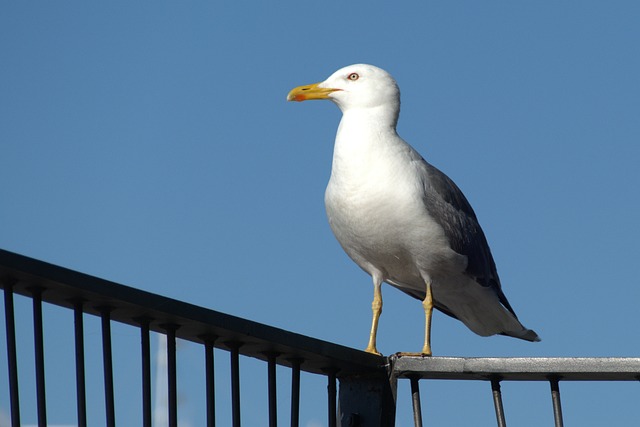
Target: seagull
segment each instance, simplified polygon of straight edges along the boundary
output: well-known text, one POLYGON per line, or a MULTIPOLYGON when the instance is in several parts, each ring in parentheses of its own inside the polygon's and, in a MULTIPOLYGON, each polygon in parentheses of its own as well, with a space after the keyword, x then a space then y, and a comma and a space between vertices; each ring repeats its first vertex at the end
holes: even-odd
POLYGON ((431 356, 431 322, 433 308, 459 320, 481 337, 500 334, 531 341, 540 341, 538 335, 521 324, 502 290, 496 267, 485 236, 469 203, 461 191, 449 177, 426 161, 416 150, 398 135, 396 129, 400 108, 400 93, 397 83, 388 72, 369 64, 354 64, 338 70, 323 82, 296 87, 289 92, 287 101, 330 100, 340 108, 342 115, 335 139, 331 176, 325 193, 325 207, 332 231, 347 255, 372 278, 374 294, 372 306, 373 316, 366 352, 377 354, 376 338, 379 320, 382 310, 381 283, 386 283, 421 301, 425 315, 425 337, 421 355, 431 356))

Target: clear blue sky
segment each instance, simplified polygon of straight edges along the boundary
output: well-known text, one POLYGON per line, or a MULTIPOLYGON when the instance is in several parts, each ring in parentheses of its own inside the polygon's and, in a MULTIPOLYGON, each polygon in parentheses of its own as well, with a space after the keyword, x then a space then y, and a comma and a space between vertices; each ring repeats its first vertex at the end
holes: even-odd
MULTIPOLYGON (((0 247, 131 286, 352 347, 364 348, 370 321, 371 280, 342 253, 326 222, 322 197, 330 170, 333 140, 340 113, 330 102, 285 103, 285 96, 293 86, 320 81, 342 66, 359 62, 376 64, 394 74, 403 92, 399 134, 459 184, 474 207, 490 243, 506 293, 524 324, 540 333, 543 342, 533 344, 503 337, 481 338, 442 314, 434 315, 433 354, 456 356, 640 356, 638 262, 640 231, 640 119, 640 4, 636 1, 429 1, 418 4, 356 2, 101 2, 4 3, 0 8, 0 247)), ((567 423, 584 426, 640 424, 636 384, 566 384, 562 389, 567 423)), ((434 425, 494 425, 488 383, 423 383, 424 412, 434 425)), ((387 287, 378 343, 383 354, 419 350, 422 338, 422 310, 419 302, 387 287)), ((505 384, 507 420, 520 427, 552 423, 547 384, 505 384)), ((68 352, 73 339, 67 331, 62 344, 47 340, 48 366, 58 367, 47 379, 51 391, 64 385, 73 371, 68 352)), ((184 425, 202 425, 200 378, 180 382, 184 425)), ((242 412, 245 425, 266 425, 266 391, 243 379, 243 393, 255 397, 259 409, 242 412)), ((76 416, 69 396, 56 395, 48 409, 51 424, 72 424, 76 416)), ((305 403, 302 426, 324 426, 324 401, 305 403)), ((137 425, 137 405, 119 397, 116 410, 121 425, 137 425)), ((183 344, 180 357, 185 372, 202 359, 198 348, 183 344)), ((402 385, 398 426, 410 426, 408 390, 402 385)), ((30 338, 24 338, 20 378, 31 378, 30 338)), ((30 386, 24 385, 23 423, 35 423, 30 386)), ((308 400, 324 398, 324 379, 308 378, 308 400)), ((63 311, 49 310, 47 331, 70 322, 63 311)), ((101 414, 99 359, 95 373, 93 414, 101 414)), ((131 360, 121 353, 118 369, 135 376, 138 354, 131 360)), ((0 369, 0 411, 7 412, 6 368, 0 369)), ((116 326, 115 335, 137 348, 137 333, 116 326)), ((25 330, 30 331, 28 303, 17 300, 25 330)), ((118 373, 115 387, 138 384, 118 373)), ((245 359, 246 372, 266 369, 245 359)), ((289 410, 284 401, 281 411, 283 425, 289 410)), ((225 426, 228 414, 221 410, 219 422, 225 426)), ((220 352, 219 363, 227 368, 226 356, 220 352)))

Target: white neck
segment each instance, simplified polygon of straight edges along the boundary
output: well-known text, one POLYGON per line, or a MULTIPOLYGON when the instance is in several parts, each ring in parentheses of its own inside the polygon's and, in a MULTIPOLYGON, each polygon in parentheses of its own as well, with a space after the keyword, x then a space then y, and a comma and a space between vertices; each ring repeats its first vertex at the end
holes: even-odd
POLYGON ((385 164, 389 157, 393 157, 395 152, 404 144, 397 134, 395 128, 398 116, 397 111, 391 110, 387 107, 385 108, 378 107, 362 109, 350 109, 344 113, 337 131, 334 149, 332 175, 352 176, 351 180, 356 179, 352 174, 361 174, 367 170, 376 169, 385 164))

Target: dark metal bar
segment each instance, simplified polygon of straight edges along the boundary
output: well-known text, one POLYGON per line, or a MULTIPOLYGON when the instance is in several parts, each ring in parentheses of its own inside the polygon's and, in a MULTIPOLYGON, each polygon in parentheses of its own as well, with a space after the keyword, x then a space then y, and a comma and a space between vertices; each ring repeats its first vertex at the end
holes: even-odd
POLYGON ((331 369, 327 370, 328 384, 328 427, 337 427, 337 392, 336 369, 331 369))
POLYGON ((168 423, 169 427, 177 427, 178 423, 177 410, 177 366, 176 343, 176 331, 179 327, 179 325, 173 324, 165 324, 160 326, 166 330, 167 336, 167 363, 168 385, 168 423))
POLYGON ((421 403, 419 385, 419 377, 410 377, 411 393, 413 410, 413 414, 414 422, 415 427, 422 427, 423 425, 422 418, 421 403))
POLYGON ((298 358, 290 359, 292 372, 291 399, 291 427, 299 427, 299 420, 300 398, 300 376, 301 366, 302 360, 298 358))
POLYGON ((381 373, 374 375, 340 375, 339 380, 338 407, 338 422, 340 426, 390 427, 395 425, 396 406, 395 401, 395 392, 397 381, 381 373))
POLYGON ((207 427, 215 427, 216 422, 215 419, 215 385, 214 344, 217 338, 214 336, 203 337, 205 348, 205 360, 206 382, 206 395, 207 427))
POLYGON ((269 417, 269 427, 277 427, 277 399, 276 376, 276 359, 279 353, 270 352, 265 353, 268 359, 268 395, 269 417))
POLYGON ((239 361, 239 349, 242 344, 238 342, 227 342, 227 346, 230 350, 231 374, 231 386, 232 408, 232 427, 241 427, 240 395, 240 384, 239 361))
POLYGON ((111 308, 102 306, 97 309, 101 312, 102 339, 103 353, 103 368, 104 378, 106 426, 109 427, 115 427, 115 412, 114 393, 113 370, 111 332, 110 322, 111 308))
POLYGON ((39 287, 31 287, 33 308, 34 336, 35 363, 36 385, 38 427, 47 427, 46 401, 45 375, 44 358, 44 350, 42 304, 42 295, 43 289, 39 287))
POLYGON ((151 389, 151 356, 150 333, 149 325, 151 320, 147 318, 139 318, 141 338, 141 358, 142 380, 142 405, 143 427, 152 427, 152 412, 151 389))
POLYGON ((501 393, 500 381, 494 378, 491 382, 491 386, 496 416, 497 422, 498 427, 506 427, 506 422, 503 405, 501 393))
POLYGON ((555 427, 563 427, 563 419, 562 412, 560 395, 559 386, 559 380, 556 378, 551 378, 550 381, 551 392, 553 407, 555 427))
POLYGON ((80 298, 73 301, 74 307, 74 323, 75 345, 76 378, 77 421, 79 427, 87 427, 86 399, 85 361, 84 352, 84 338, 83 315, 83 302, 80 298))
POLYGON ((16 281, 12 279, 6 279, 3 281, 4 291, 5 318, 7 349, 8 369, 11 415, 11 426, 20 426, 19 390, 18 385, 17 351, 15 329, 15 320, 13 298, 13 287, 16 281))

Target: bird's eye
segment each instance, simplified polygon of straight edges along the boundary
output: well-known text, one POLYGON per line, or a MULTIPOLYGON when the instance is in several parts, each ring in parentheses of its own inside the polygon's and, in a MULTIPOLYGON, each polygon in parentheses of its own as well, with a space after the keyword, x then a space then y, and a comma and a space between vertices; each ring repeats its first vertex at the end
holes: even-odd
POLYGON ((356 73, 351 73, 348 77, 349 80, 354 81, 358 80, 359 79, 359 75, 356 73))

